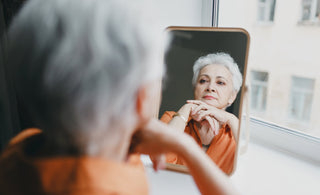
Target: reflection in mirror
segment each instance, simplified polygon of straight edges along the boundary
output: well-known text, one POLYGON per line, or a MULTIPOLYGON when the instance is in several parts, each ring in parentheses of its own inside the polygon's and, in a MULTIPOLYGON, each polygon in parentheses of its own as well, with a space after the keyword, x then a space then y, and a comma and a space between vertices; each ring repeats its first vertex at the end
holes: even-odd
MULTIPOLYGON (((176 27, 169 27, 168 30, 172 37, 172 41, 165 60, 167 65, 167 77, 164 83, 163 97, 160 112, 161 120, 167 123, 179 131, 184 132, 192 136, 208 155, 226 174, 230 174, 234 171, 239 132, 241 114, 242 96, 243 96, 241 88, 245 80, 246 66, 248 51, 249 35, 244 29, 208 28, 176 27)), ((166 159, 169 169, 176 169, 185 170, 183 159, 174 154, 167 154, 166 159)))

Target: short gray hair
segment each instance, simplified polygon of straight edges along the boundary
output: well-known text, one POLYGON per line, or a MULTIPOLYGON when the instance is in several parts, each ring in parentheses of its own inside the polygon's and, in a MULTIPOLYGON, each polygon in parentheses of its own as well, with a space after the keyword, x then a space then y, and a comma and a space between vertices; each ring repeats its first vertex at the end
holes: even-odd
POLYGON ((238 93, 242 84, 242 75, 237 64, 236 64, 234 60, 229 54, 223 52, 219 52, 217 53, 209 54, 205 56, 203 56, 196 60, 196 61, 193 67, 193 71, 194 73, 192 81, 193 86, 195 86, 197 82, 198 77, 201 70, 203 68, 208 65, 215 64, 221 65, 226 67, 230 72, 232 76, 233 86, 234 90, 238 93))
POLYGON ((144 16, 145 12, 137 9, 137 1, 130 3, 131 1, 111 0, 29 0, 14 20, 8 34, 8 63, 15 75, 17 92, 44 132, 54 137, 54 142, 58 142, 62 145, 74 145, 73 147, 94 152, 96 149, 89 146, 79 146, 80 143, 95 142, 91 137, 99 138, 106 132, 115 132, 111 125, 124 125, 124 121, 129 124, 134 116, 135 105, 138 89, 150 81, 161 79, 164 70, 163 62, 163 45, 162 32, 153 27, 149 17, 144 16))

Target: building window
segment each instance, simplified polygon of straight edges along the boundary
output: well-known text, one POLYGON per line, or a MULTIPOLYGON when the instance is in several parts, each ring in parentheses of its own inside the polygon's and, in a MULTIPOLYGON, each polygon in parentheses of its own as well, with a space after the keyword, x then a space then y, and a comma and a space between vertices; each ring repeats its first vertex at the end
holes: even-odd
POLYGON ((275 5, 276 1, 274 0, 258 0, 258 22, 273 22, 274 20, 275 9, 275 5))
POLYGON ((268 73, 266 72, 255 71, 251 71, 251 107, 253 111, 264 112, 266 109, 267 95, 268 77, 268 73))
POLYGON ((302 8, 301 21, 319 21, 320 13, 320 0, 302 0, 302 8))
POLYGON ((307 121, 310 119, 312 104, 313 96, 314 82, 315 84, 314 79, 311 79, 293 76, 291 84, 292 84, 291 88, 290 101, 289 110, 289 114, 290 118, 297 119, 303 121, 307 121))

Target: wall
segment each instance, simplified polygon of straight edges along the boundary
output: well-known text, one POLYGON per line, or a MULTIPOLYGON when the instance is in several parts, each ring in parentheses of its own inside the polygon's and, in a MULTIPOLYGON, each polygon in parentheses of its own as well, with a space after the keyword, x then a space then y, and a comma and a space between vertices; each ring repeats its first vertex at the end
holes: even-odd
POLYGON ((202 9, 202 1, 200 0, 161 0, 163 1, 155 0, 151 0, 151 1, 153 5, 156 9, 158 13, 156 13, 159 17, 159 21, 162 28, 164 29, 169 26, 177 25, 182 26, 201 26, 202 14, 201 15, 202 9))

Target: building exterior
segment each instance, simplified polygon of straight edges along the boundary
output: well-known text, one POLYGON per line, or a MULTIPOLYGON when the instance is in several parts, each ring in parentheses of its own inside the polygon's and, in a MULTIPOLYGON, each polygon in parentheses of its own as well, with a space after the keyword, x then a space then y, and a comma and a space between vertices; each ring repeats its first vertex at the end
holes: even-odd
POLYGON ((320 0, 239 0, 235 2, 231 0, 227 0, 220 3, 220 9, 219 26, 228 26, 245 28, 249 32, 251 39, 250 50, 248 64, 248 72, 247 83, 250 87, 251 91, 251 115, 276 124, 293 129, 315 136, 320 137, 320 0))

